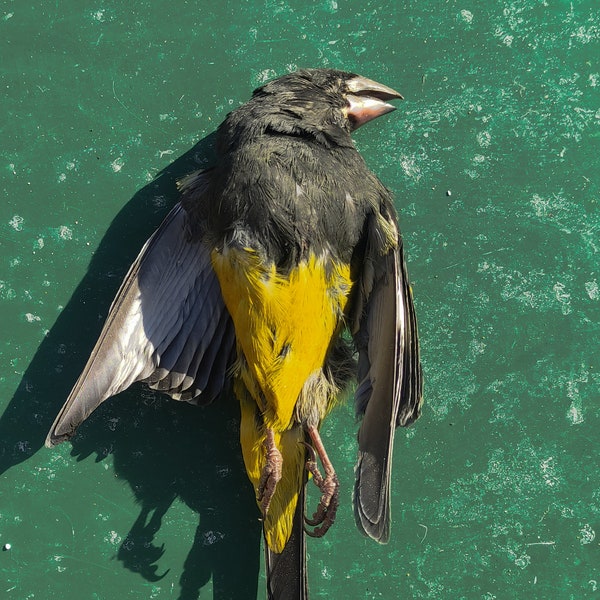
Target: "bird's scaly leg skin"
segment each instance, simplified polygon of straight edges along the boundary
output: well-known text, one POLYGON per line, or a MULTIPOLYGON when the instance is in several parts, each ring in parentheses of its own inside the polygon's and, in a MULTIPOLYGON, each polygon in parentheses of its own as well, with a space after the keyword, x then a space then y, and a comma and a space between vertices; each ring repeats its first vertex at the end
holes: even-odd
POLYGON ((264 445, 266 453, 266 463, 262 470, 258 488, 258 499, 261 503, 262 514, 266 516, 277 485, 282 476, 282 456, 275 443, 274 431, 268 427, 266 434, 264 445))
POLYGON ((311 520, 305 516, 305 521, 308 525, 316 528, 311 531, 306 529, 306 533, 312 537, 323 537, 334 522, 339 502, 339 482, 333 466, 327 454, 318 431, 315 427, 308 427, 307 431, 311 438, 313 446, 306 445, 309 451, 309 457, 306 462, 306 468, 312 474, 314 483, 318 487, 322 494, 316 511, 311 520), (321 461, 325 476, 319 471, 316 460, 317 453, 321 461))

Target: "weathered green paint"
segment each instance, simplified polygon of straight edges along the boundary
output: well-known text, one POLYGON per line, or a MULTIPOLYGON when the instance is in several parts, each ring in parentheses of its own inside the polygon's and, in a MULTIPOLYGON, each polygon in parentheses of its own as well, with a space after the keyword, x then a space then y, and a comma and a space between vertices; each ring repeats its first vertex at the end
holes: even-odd
POLYGON ((0 411, 0 545, 11 544, 0 556, 0 596, 14 599, 215 598, 263 598, 258 514, 240 462, 235 402, 199 411, 135 388, 102 407, 72 444, 53 450, 40 449, 43 437, 88 355, 118 284, 132 258, 175 198, 174 179, 210 160, 210 134, 228 111, 247 99, 252 88, 268 78, 301 66, 332 66, 355 71, 399 89, 407 98, 398 111, 362 129, 355 138, 368 163, 397 195, 419 316, 427 399, 422 420, 396 437, 392 543, 380 547, 358 535, 350 512, 356 432, 350 405, 337 411, 323 429, 344 490, 337 523, 324 539, 309 542, 310 585, 313 598, 576 599, 600 595, 599 350, 600 19, 595 1, 493 0, 454 1, 188 2, 31 2, 5 2, 0 9, 0 189, 0 411))

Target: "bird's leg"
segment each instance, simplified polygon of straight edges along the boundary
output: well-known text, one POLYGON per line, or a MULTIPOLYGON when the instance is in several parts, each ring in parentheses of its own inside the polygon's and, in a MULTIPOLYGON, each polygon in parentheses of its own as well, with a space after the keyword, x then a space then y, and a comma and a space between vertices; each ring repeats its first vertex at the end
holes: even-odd
POLYGON ((261 503, 262 514, 266 516, 277 485, 282 475, 282 456, 275 443, 274 430, 267 428, 264 446, 266 454, 266 462, 262 470, 258 488, 258 499, 261 503))
POLYGON ((339 502, 339 482, 333 466, 327 454, 320 436, 316 427, 308 427, 307 430, 313 443, 312 447, 307 444, 309 455, 306 465, 307 470, 312 474, 314 483, 318 487, 322 494, 316 511, 311 520, 305 516, 305 522, 310 526, 317 527, 311 531, 307 530, 307 534, 313 537, 322 537, 334 522, 339 502), (324 472, 324 476, 320 473, 316 460, 316 455, 319 456, 324 472))

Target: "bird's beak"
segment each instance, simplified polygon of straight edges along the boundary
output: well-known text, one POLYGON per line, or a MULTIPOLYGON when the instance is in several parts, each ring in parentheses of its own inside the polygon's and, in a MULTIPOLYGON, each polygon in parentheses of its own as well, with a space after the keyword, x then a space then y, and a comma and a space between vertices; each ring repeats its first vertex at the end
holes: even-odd
POLYGON ((352 130, 355 130, 362 125, 380 116, 395 110, 396 107, 386 102, 386 100, 397 99, 403 99, 402 95, 396 91, 384 85, 369 79, 359 76, 357 76, 347 81, 346 85, 348 92, 346 96, 348 104, 345 108, 345 114, 351 124, 352 130))

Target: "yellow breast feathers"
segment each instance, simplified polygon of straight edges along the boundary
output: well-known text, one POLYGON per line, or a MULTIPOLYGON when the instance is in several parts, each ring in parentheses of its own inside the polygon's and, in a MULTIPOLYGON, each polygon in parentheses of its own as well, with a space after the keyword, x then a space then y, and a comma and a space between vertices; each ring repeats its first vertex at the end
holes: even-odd
POLYGON ((259 408, 266 426, 277 431, 284 431, 291 426, 296 403, 305 383, 314 372, 321 369, 331 342, 339 328, 351 286, 349 265, 335 264, 312 255, 305 261, 300 262, 286 277, 278 274, 274 264, 265 265, 254 250, 226 248, 222 253, 214 251, 212 257, 214 267, 219 279, 224 300, 234 322, 239 353, 243 355, 240 376, 259 408))

